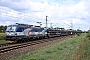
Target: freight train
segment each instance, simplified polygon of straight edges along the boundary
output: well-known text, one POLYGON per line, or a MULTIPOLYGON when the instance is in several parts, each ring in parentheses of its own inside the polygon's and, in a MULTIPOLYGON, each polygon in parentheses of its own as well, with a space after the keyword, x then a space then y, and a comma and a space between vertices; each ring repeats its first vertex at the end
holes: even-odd
POLYGON ((30 40, 39 39, 47 38, 56 37, 68 35, 72 35, 77 34, 77 31, 71 30, 60 30, 49 28, 43 28, 36 26, 24 24, 22 24, 16 23, 18 24, 10 25, 8 26, 6 30, 6 35, 5 39, 9 41, 19 42, 23 41, 21 42, 29 40, 28 41, 30 40))

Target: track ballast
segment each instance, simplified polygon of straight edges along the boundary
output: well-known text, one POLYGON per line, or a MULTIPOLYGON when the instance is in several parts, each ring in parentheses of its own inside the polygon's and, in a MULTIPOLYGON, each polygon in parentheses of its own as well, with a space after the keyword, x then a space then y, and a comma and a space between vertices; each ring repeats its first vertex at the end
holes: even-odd
MULTIPOLYGON (((3 53, 9 52, 13 50, 26 47, 38 44, 47 42, 58 39, 56 38, 49 38, 49 41, 48 39, 38 40, 28 42, 17 44, 9 45, 1 47, 0 48, 0 54, 5 54, 3 53)), ((65 37, 65 36, 64 35, 64 37, 65 37)), ((62 38, 62 37, 61 36, 61 38, 62 38)))

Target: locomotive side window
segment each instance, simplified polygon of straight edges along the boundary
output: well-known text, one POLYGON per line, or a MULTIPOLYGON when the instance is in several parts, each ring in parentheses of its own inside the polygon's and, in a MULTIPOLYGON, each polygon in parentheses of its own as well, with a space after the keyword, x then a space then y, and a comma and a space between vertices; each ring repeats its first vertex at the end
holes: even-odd
POLYGON ((24 27, 18 27, 16 31, 16 32, 20 32, 24 31, 24 27))
POLYGON ((35 30, 36 29, 32 28, 31 32, 35 32, 35 30))
POLYGON ((36 32, 42 32, 42 29, 38 29, 37 27, 36 32))
POLYGON ((42 32, 42 29, 36 28, 34 28, 30 31, 33 32, 42 32))
POLYGON ((39 29, 37 28, 35 28, 35 32, 39 32, 39 29))

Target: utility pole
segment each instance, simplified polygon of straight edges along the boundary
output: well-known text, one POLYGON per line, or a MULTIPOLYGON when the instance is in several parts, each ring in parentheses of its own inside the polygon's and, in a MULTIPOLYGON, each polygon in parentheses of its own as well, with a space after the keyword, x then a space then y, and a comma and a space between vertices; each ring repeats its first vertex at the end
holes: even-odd
POLYGON ((73 23, 71 21, 71 28, 73 31, 73 23))
POLYGON ((50 23, 51 28, 53 28, 52 25, 52 23, 50 23))
POLYGON ((46 29, 47 27, 47 17, 49 16, 46 16, 46 29))

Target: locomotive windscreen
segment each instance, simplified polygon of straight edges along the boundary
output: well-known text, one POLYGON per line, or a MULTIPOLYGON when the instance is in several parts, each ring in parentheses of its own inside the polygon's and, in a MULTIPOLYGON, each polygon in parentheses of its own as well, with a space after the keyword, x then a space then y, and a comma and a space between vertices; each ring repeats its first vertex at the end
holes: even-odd
POLYGON ((9 25, 6 30, 6 32, 21 32, 26 28, 24 26, 14 25, 9 25))
POLYGON ((16 26, 11 26, 11 25, 7 27, 6 32, 10 32, 8 31, 13 32, 16 30, 16 26))

